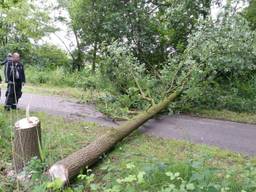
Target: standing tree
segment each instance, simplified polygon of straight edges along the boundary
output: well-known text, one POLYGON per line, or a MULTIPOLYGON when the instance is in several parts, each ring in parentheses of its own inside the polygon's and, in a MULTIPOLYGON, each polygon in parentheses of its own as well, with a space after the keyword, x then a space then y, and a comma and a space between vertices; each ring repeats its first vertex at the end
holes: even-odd
POLYGON ((69 44, 68 46, 63 39, 57 35, 55 34, 60 41, 62 42, 72 59, 72 69, 73 71, 78 70, 78 71, 82 69, 82 66, 84 62, 84 57, 83 48, 81 42, 79 31, 79 29, 76 24, 75 20, 71 19, 72 9, 74 2, 72 1, 62 0, 58 0, 58 5, 56 8, 62 11, 59 12, 65 11, 64 12, 64 14, 66 10, 68 14, 67 16, 58 16, 56 19, 61 22, 68 26, 70 30, 69 33, 70 34, 71 32, 74 37, 75 43, 73 44, 72 42, 72 46, 76 48, 72 51, 69 44))
POLYGON ((88 52, 92 52, 92 71, 94 74, 96 67, 97 57, 97 53, 102 42, 107 39, 105 35, 104 37, 105 32, 102 32, 105 30, 103 25, 106 17, 107 7, 108 3, 105 1, 99 1, 85 0, 87 1, 76 0, 68 4, 68 10, 72 21, 72 26, 75 36, 77 40, 78 52, 78 58, 79 60, 82 48, 88 52), (80 38, 82 42, 80 44, 80 38))
POLYGON ((195 25, 200 17, 207 17, 210 12, 211 0, 183 1, 178 1, 174 0, 170 1, 163 0, 157 1, 135 0, 121 1, 108 0, 110 1, 75 0, 66 3, 67 9, 71 18, 72 28, 75 32, 75 36, 79 41, 79 50, 89 53, 92 64, 92 72, 96 70, 97 56, 102 54, 103 50, 102 43, 109 45, 113 40, 117 40, 126 44, 133 50, 133 54, 137 57, 140 63, 145 63, 148 70, 152 72, 156 68, 161 68, 160 64, 167 60, 169 55, 175 51, 183 52, 186 47, 188 34, 193 30, 195 25))
POLYGON ((32 41, 36 42, 50 32, 54 31, 54 29, 48 25, 49 18, 48 13, 40 9, 34 4, 26 0, 19 1, 6 1, 3 5, 5 6, 0 7, 1 12, 0 13, 1 18, 0 23, 0 43, 1 47, 0 49, 0 53, 4 54, 8 51, 13 51, 15 50, 24 53, 24 52, 29 53, 32 45, 32 41), (12 4, 11 2, 16 2, 12 4))

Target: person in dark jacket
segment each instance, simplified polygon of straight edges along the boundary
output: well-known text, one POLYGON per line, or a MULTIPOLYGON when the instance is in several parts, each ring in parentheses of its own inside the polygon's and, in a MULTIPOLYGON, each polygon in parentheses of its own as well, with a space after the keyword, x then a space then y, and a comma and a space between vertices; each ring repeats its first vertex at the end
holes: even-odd
POLYGON ((10 61, 12 60, 12 54, 10 53, 9 52, 6 58, 2 63, 1 61, 1 65, 5 65, 6 64, 10 61))
POLYGON ((2 63, 1 61, 1 65, 4 65, 4 70, 5 80, 7 84, 6 76, 6 74, 7 66, 8 62, 12 61, 12 54, 10 53, 9 52, 6 58, 2 63))
POLYGON ((6 94, 5 110, 16 109, 17 107, 18 101, 21 97, 22 93, 22 87, 25 83, 26 80, 25 77, 24 67, 23 66, 21 62, 20 64, 20 56, 18 53, 14 53, 12 56, 12 61, 8 61, 8 62, 6 65, 6 72, 5 70, 6 81, 8 84, 6 94))

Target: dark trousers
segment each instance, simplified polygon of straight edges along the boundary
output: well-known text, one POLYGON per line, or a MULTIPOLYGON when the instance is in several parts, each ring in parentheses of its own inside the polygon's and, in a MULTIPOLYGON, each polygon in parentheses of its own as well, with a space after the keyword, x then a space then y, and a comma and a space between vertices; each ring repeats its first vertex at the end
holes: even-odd
POLYGON ((22 91, 22 82, 20 81, 15 81, 15 83, 11 82, 9 82, 7 87, 6 96, 5 107, 11 109, 9 108, 15 109, 19 99, 21 98, 22 93, 21 89, 22 91))

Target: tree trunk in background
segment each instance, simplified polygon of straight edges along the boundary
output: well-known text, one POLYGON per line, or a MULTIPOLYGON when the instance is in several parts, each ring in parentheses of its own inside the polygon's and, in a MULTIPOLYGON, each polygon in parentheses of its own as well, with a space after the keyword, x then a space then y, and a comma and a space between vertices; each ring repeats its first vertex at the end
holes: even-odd
POLYGON ((14 137, 13 150, 13 163, 15 170, 17 173, 21 171, 28 161, 30 161, 32 157, 36 157, 41 158, 40 154, 41 140, 41 131, 40 122, 38 118, 36 117, 30 117, 21 120, 15 123, 14 137))
POLYGON ((77 56, 74 62, 76 62, 73 65, 73 70, 77 69, 79 71, 81 70, 83 62, 83 55, 82 48, 80 43, 78 34, 77 30, 73 27, 73 30, 75 37, 77 45, 77 56))
POLYGON ((96 63, 97 55, 97 51, 98 45, 97 47, 97 42, 94 42, 93 56, 92 65, 92 73, 95 73, 96 69, 96 63))
POLYGON ((141 113, 129 121, 118 127, 110 129, 107 133, 101 136, 97 139, 84 148, 81 149, 56 163, 50 168, 49 173, 53 179, 59 179, 63 181, 63 183, 67 183, 70 179, 79 174, 81 170, 92 165, 98 160, 100 156, 107 152, 117 143, 123 139, 137 129, 142 125, 168 106, 171 102, 177 98, 181 91, 176 91, 167 97, 158 104, 151 107, 147 110, 141 113))

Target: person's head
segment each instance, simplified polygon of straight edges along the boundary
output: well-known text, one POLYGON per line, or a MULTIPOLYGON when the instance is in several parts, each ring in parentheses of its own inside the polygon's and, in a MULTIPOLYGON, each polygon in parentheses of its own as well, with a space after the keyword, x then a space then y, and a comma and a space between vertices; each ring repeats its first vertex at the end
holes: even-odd
POLYGON ((15 62, 19 62, 20 60, 20 54, 16 52, 12 54, 13 61, 15 62))
POLYGON ((8 57, 12 57, 12 53, 8 53, 7 57, 8 55, 8 57))

